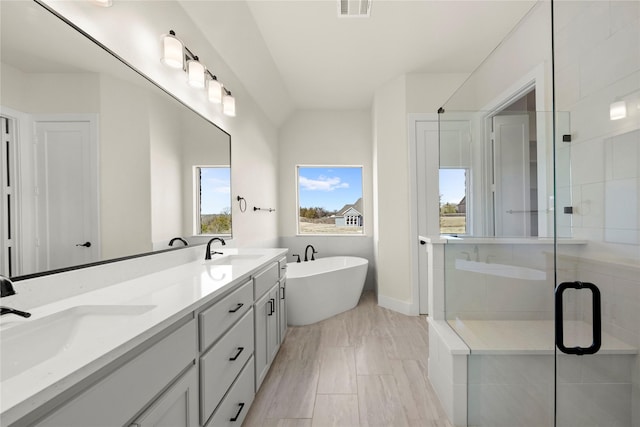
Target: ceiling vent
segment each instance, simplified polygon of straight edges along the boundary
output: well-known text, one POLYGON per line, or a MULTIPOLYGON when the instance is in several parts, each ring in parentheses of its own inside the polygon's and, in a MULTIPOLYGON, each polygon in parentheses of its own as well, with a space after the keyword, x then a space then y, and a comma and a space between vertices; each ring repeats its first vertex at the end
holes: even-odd
POLYGON ((339 12, 339 17, 370 17, 371 1, 373 0, 338 0, 339 12))

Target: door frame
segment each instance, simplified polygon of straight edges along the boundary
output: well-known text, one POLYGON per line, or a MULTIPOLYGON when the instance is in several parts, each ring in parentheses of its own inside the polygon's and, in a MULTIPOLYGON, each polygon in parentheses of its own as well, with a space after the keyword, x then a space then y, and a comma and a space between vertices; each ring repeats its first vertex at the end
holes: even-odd
MULTIPOLYGON (((547 216, 549 209, 553 209, 553 201, 548 199, 549 182, 553 183, 553 168, 547 167, 549 153, 552 147, 553 129, 551 102, 551 95, 546 93, 549 89, 545 83, 546 77, 544 63, 540 63, 488 103, 480 110, 483 127, 483 166, 482 193, 485 200, 491 196, 491 189, 487 179, 490 153, 492 118, 510 104, 535 88, 536 115, 537 155, 538 172, 537 176, 538 182, 538 237, 552 237, 554 230, 549 230, 549 222, 547 216)), ((487 205, 482 211, 485 218, 493 218, 493 209, 487 205)), ((485 234, 496 230, 490 230, 485 219, 482 229, 485 234)))
MULTIPOLYGON (((420 301, 420 284, 421 278, 419 274, 419 250, 427 250, 419 243, 418 230, 418 205, 419 201, 418 188, 418 164, 417 151, 418 135, 417 131, 418 123, 425 122, 438 123, 438 113, 409 113, 408 117, 409 157, 409 199, 410 213, 409 230, 411 274, 412 279, 411 288, 412 301, 409 308, 411 315, 428 314, 429 298, 423 298, 426 302, 427 307, 421 306, 420 301)), ((439 145, 437 140, 433 147, 429 147, 434 159, 430 166, 435 164, 435 168, 427 166, 426 170, 427 176, 427 196, 439 193, 439 145)), ((439 208, 436 203, 430 208, 427 203, 427 236, 439 236, 439 208)), ((431 285, 427 282, 426 289, 431 285)))

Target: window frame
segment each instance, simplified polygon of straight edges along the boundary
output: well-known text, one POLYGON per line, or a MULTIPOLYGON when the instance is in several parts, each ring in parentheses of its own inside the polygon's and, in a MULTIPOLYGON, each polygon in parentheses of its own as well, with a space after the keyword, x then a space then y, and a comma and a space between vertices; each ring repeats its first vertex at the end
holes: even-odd
POLYGON ((217 236, 227 238, 231 238, 233 234, 232 206, 231 175, 231 165, 193 165, 193 195, 194 199, 193 226, 193 236, 212 237, 217 236), (229 212, 230 222, 229 233, 205 233, 201 232, 202 228, 201 197, 201 172, 202 168, 214 169, 227 169, 229 172, 229 212))
POLYGON ((360 180, 361 184, 360 191, 362 202, 362 210, 365 211, 365 196, 364 192, 365 186, 364 178, 365 174, 365 166, 361 164, 297 164, 294 169, 295 201, 295 203, 296 236, 303 236, 307 237, 312 236, 337 237, 363 237, 367 235, 367 222, 365 219, 365 212, 361 212, 362 216, 362 221, 361 232, 353 233, 302 233, 300 227, 300 180, 299 180, 301 168, 330 168, 339 169, 356 168, 360 170, 360 180))

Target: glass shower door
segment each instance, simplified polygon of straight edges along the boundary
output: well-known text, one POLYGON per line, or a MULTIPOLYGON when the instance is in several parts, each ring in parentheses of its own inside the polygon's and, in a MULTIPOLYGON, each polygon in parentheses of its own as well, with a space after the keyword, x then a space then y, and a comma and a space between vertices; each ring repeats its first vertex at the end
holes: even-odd
POLYGON ((560 427, 587 426, 640 426, 640 276, 640 2, 577 1, 573 2, 554 1, 552 5, 555 107, 571 117, 570 127, 559 118, 555 126, 556 228, 558 236, 555 254, 556 286, 555 293, 556 342, 555 393, 555 425, 560 427), (577 245, 570 251, 560 237, 566 232, 577 245))

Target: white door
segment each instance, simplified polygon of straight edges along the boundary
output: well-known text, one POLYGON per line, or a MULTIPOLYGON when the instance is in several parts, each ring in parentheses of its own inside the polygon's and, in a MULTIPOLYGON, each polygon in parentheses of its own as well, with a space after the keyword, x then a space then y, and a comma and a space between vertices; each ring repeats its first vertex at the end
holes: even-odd
POLYGON ((493 116, 493 146, 494 220, 494 226, 495 236, 512 237, 525 237, 531 235, 531 221, 532 217, 531 204, 529 144, 529 119, 528 115, 493 116))
POLYGON ((36 138, 36 180, 38 189, 36 197, 38 240, 37 263, 39 271, 66 267, 99 260, 99 239, 97 172, 92 134, 92 123, 88 121, 35 121, 34 123, 36 138))

